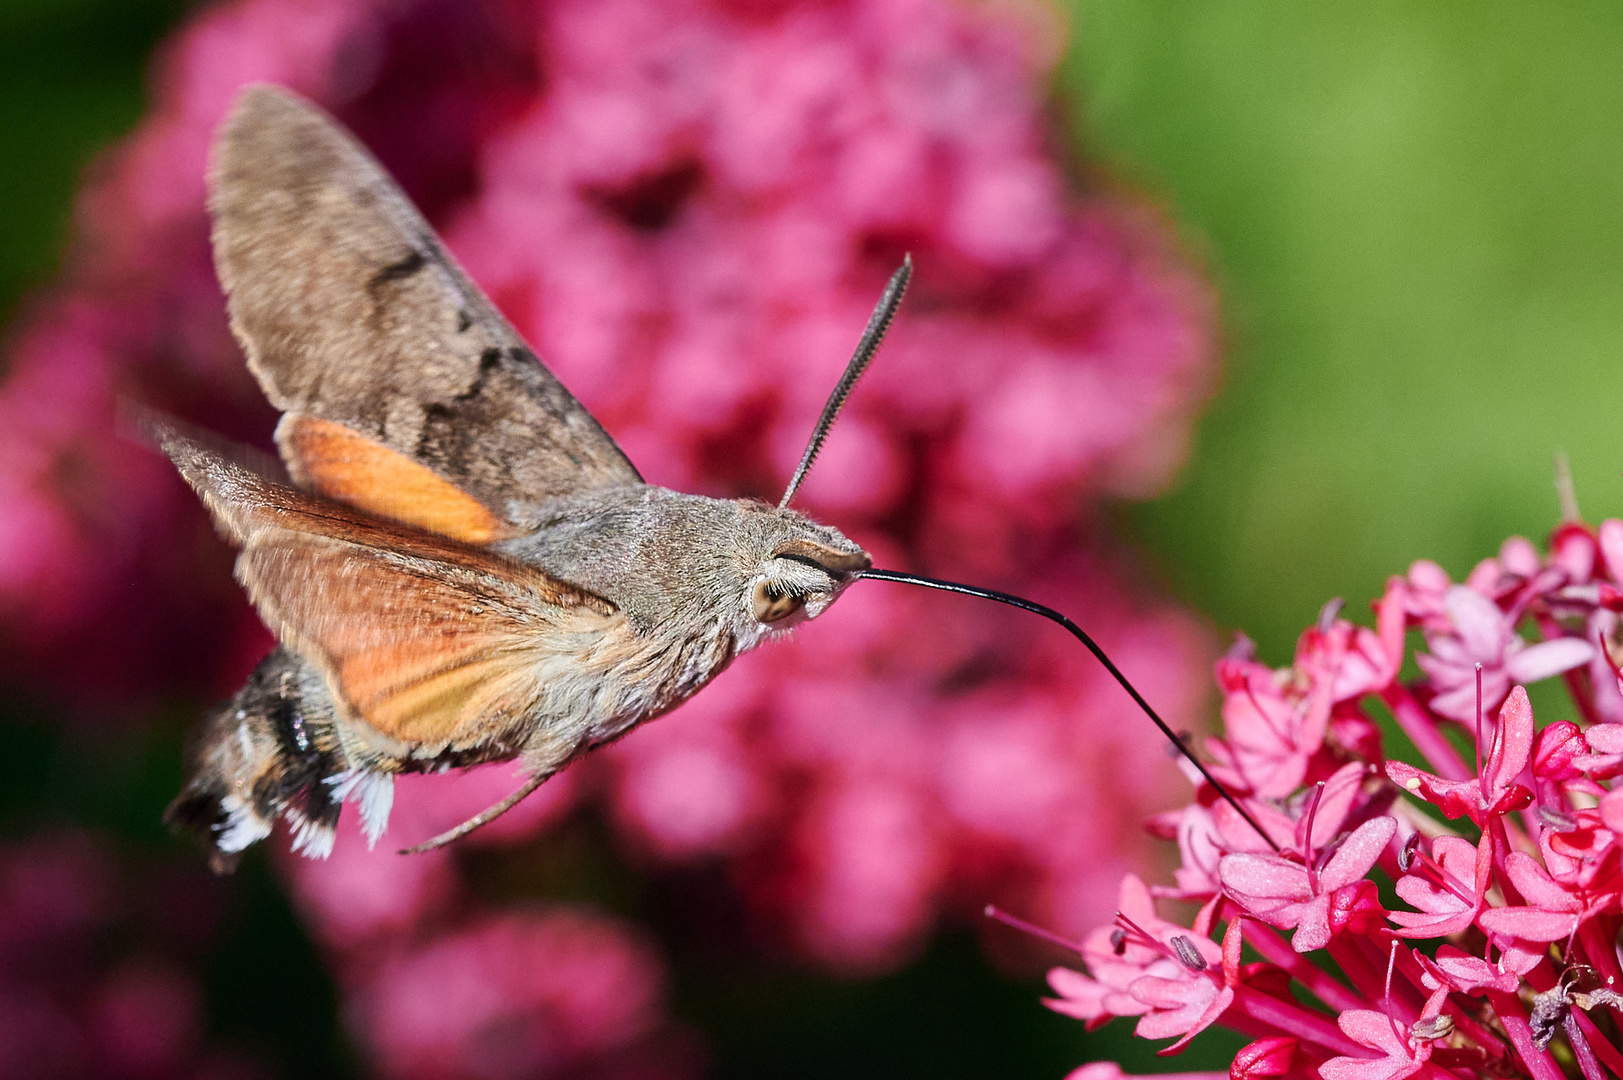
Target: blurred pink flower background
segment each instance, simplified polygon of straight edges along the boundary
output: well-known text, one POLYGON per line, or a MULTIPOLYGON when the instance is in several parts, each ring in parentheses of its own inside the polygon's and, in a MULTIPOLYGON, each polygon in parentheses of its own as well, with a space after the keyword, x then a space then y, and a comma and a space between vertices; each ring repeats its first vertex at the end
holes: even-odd
MULTIPOLYGON (((1175 727, 1200 726, 1211 647, 1199 622, 1145 588, 1095 511, 1101 500, 1152 495, 1174 474, 1215 374, 1212 296, 1146 201, 1072 175, 1046 94, 1064 27, 1047 7, 924 0, 809 2, 252 0, 207 8, 160 53, 150 114, 86 184, 70 269, 16 329, 0 400, 0 606, 8 677, 96 714, 144 718, 158 699, 229 694, 270 642, 229 579, 229 553, 167 463, 116 434, 120 397, 155 404, 217 431, 266 445, 273 420, 228 333, 208 250, 203 177, 210 134, 243 83, 273 80, 323 103, 369 144, 440 228, 453 251, 652 482, 704 493, 776 497, 891 268, 910 250, 919 270, 901 317, 802 492, 803 508, 868 546, 879 562, 1039 597, 1086 625, 1175 727)), ((366 849, 348 822, 329 863, 276 856, 297 906, 346 993, 346 1017, 369 1062, 389 1077, 512 1076, 586 1068, 612 1076, 689 1075, 704 1068, 697 1038, 665 1018, 659 948, 632 926, 590 909, 502 905, 470 887, 465 863, 520 846, 584 806, 602 808, 634 865, 720 864, 751 920, 735 929, 842 973, 881 973, 909 959, 944 920, 962 922, 990 900, 1074 932, 1109 914, 1124 870, 1143 862, 1140 820, 1176 789, 1157 736, 1108 677, 1051 627, 983 604, 869 583, 785 645, 748 657, 682 710, 556 778, 520 810, 458 849, 409 859, 366 849)), ((511 788, 508 768, 403 782, 391 839, 422 839, 511 788)))

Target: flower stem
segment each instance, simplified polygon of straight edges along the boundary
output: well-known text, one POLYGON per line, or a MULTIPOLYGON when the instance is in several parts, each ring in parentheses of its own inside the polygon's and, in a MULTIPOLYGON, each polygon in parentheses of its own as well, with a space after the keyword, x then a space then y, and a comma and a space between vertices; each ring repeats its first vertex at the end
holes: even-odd
POLYGON ((1404 733, 1438 773, 1447 780, 1460 781, 1470 779, 1473 775, 1456 750, 1443 735, 1436 721, 1428 711, 1418 703, 1401 683, 1394 681, 1380 691, 1380 695, 1404 733))
POLYGON ((1577 1010, 1573 1010, 1563 1020, 1563 1027, 1581 1072, 1586 1080, 1609 1080, 1606 1072, 1601 1065, 1583 1032, 1576 1021, 1577 1010))
POLYGON ((1539 1050, 1534 1046, 1527 1014, 1520 1000, 1515 994, 1490 989, 1486 992, 1490 1003, 1510 1039, 1514 1050, 1534 1080, 1565 1080, 1564 1074, 1547 1052, 1539 1050))
POLYGON ((1345 934, 1331 939, 1326 949, 1335 964, 1354 986, 1363 999, 1360 1008, 1371 1008, 1382 996, 1382 976, 1359 949, 1351 943, 1345 934))
POLYGON ((1296 953, 1278 933, 1253 920, 1247 929, 1246 938, 1260 956, 1286 971, 1290 976, 1327 1005, 1338 1011, 1368 1007, 1365 999, 1300 954, 1296 953))
POLYGON ((1614 916, 1596 915, 1579 922, 1578 937, 1590 965, 1596 969, 1610 987, 1623 983, 1623 972, 1620 968, 1615 944, 1616 938, 1616 921, 1614 916))
POLYGON ((1233 1009, 1252 1019, 1266 1024, 1277 1033, 1293 1036, 1318 1045, 1338 1054, 1362 1058, 1372 1057, 1369 1049, 1355 1042, 1327 1017, 1243 986, 1237 986, 1233 1009))
POLYGON ((1575 1011, 1572 1016, 1586 1036, 1591 1049, 1613 1073, 1623 1077, 1623 1054, 1613 1045, 1588 1016, 1580 1011, 1575 1011))

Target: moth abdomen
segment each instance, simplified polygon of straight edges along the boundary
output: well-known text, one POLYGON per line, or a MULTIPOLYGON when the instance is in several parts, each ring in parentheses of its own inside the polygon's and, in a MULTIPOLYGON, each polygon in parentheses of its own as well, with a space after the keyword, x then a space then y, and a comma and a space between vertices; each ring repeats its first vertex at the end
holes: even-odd
POLYGON ((218 873, 231 871, 245 848, 269 835, 277 818, 286 816, 295 831, 294 847, 321 858, 331 850, 341 797, 332 780, 350 769, 335 734, 331 701, 303 660, 281 647, 263 660, 243 688, 199 728, 187 753, 187 781, 164 815, 170 826, 197 834, 210 850, 210 864, 218 873))

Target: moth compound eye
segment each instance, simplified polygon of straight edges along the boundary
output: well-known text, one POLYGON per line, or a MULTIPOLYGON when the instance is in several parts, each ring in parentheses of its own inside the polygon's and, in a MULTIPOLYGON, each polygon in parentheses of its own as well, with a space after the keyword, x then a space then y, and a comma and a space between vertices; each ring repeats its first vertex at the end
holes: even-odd
POLYGON ((789 593, 780 586, 770 582, 760 582, 754 588, 752 602, 754 616, 759 623, 768 624, 778 622, 798 611, 804 604, 804 597, 789 593))

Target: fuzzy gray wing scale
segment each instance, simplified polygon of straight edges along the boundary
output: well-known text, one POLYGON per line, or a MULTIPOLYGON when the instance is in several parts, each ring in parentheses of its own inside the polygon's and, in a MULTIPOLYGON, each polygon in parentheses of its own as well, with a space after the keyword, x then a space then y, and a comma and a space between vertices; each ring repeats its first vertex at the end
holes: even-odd
POLYGON ((441 245, 431 228, 370 154, 313 105, 274 87, 256 87, 243 94, 214 151, 210 199, 216 267, 228 295, 232 327, 248 354, 249 366, 276 407, 337 422, 420 463, 472 495, 501 518, 521 527, 530 524, 533 507, 556 495, 642 483, 640 476, 611 438, 546 368, 441 245))

